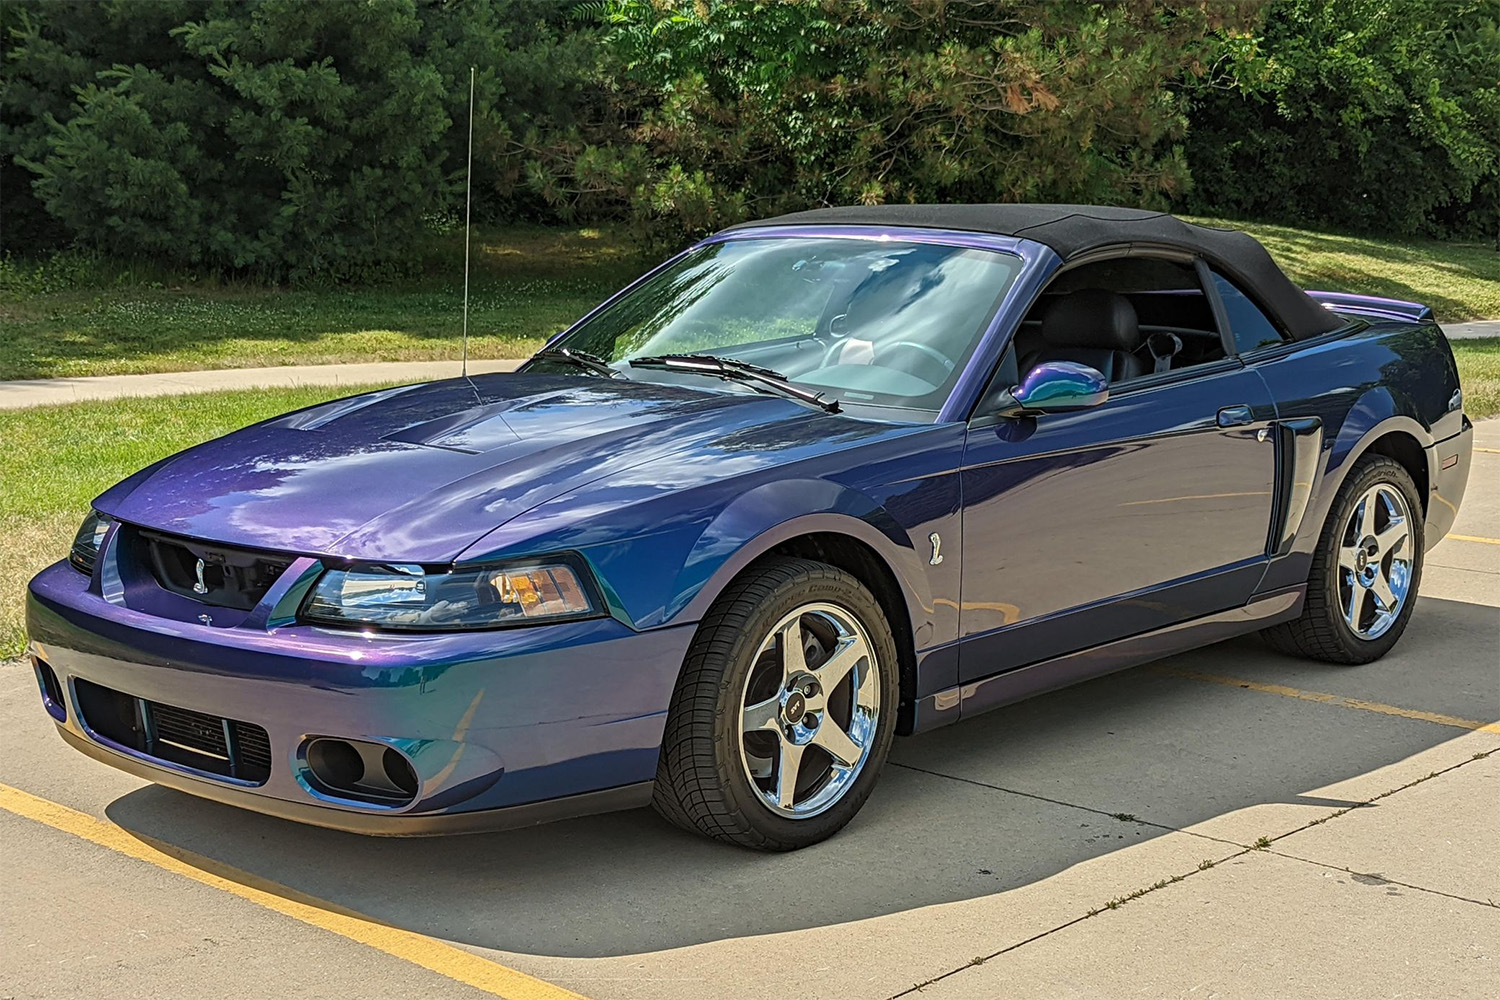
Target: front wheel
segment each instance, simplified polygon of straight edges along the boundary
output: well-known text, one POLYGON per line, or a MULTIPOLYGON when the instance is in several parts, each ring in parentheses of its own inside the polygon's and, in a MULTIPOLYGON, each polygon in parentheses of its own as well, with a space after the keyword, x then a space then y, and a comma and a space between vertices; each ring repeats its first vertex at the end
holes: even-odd
POLYGON ((892 633, 877 600, 856 578, 834 567, 806 560, 779 558, 760 563, 728 589, 709 610, 690 649, 670 707, 655 786, 654 805, 669 820, 687 829, 743 846, 766 850, 790 850, 816 843, 841 829, 857 812, 873 788, 892 742, 899 696, 898 661, 892 633))
POLYGON ((1404 631, 1416 602, 1424 551, 1422 505, 1415 484, 1404 466, 1385 456, 1365 456, 1358 461, 1336 497, 1312 563, 1303 612, 1298 619, 1264 630, 1261 634, 1279 652, 1347 665, 1370 663, 1389 652, 1404 631))

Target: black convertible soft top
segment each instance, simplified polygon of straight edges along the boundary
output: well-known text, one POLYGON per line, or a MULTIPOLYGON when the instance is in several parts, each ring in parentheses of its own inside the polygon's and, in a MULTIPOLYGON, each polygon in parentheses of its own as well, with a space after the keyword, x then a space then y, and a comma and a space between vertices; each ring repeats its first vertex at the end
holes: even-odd
POLYGON ((1100 248, 1134 243, 1170 247, 1200 255, 1255 298, 1298 341, 1339 328, 1345 323, 1291 282, 1256 239, 1240 231, 1189 224, 1164 212, 1103 206, 1033 204, 929 205, 896 205, 834 207, 798 212, 730 227, 740 229, 766 226, 823 224, 916 227, 990 233, 1030 239, 1052 248, 1065 262, 1100 248))

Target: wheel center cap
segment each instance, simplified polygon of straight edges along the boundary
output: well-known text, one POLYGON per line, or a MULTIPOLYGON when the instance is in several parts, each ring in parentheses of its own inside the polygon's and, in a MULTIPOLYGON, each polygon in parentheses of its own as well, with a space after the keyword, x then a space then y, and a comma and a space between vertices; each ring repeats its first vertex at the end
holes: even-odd
POLYGON ((799 692, 792 692, 784 703, 782 713, 787 723, 795 725, 801 720, 806 711, 806 704, 804 696, 799 692))

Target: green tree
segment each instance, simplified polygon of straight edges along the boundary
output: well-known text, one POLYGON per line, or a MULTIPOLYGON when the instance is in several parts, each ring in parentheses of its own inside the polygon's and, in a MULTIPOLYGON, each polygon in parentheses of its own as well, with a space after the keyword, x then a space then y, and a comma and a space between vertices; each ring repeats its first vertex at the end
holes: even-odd
POLYGON ((1495 233, 1500 205, 1500 0, 1278 0, 1270 6, 1252 71, 1232 90, 1197 87, 1187 154, 1195 186, 1188 203, 1199 212, 1393 233, 1495 233))
MULTIPOLYGON (((7 193, 19 186, 16 167, 29 171, 29 194, 77 243, 116 255, 145 254, 170 263, 291 280, 379 275, 405 267, 411 245, 429 218, 454 210, 461 195, 470 65, 478 66, 478 134, 496 143, 538 127, 565 127, 580 72, 592 59, 583 36, 559 41, 566 13, 553 4, 515 0, 367 0, 352 2, 200 0, 146 4, 115 0, 96 4, 26 4, 6 14, 7 47, 0 99, 6 130, 0 137, 7 193), (547 86, 555 70, 563 85, 547 86)), ((476 184, 493 206, 515 185, 493 170, 476 184)))
POLYGON ((1178 78, 1213 73, 1225 33, 1240 33, 1254 18, 1253 7, 1202 0, 1132 0, 1111 4, 1034 0, 970 3, 947 0, 804 0, 800 2, 613 0, 589 8, 604 25, 604 76, 617 102, 610 129, 573 134, 533 154, 530 177, 535 188, 561 211, 627 210, 647 229, 671 240, 742 219, 809 205, 860 202, 1073 200, 1162 205, 1188 183, 1181 146, 1187 118, 1178 78))

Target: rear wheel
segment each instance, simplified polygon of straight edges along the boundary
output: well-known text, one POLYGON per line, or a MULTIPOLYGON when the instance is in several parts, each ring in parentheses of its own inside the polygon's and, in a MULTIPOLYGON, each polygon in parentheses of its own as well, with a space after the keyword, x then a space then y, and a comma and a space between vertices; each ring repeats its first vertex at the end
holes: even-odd
POLYGON ((1339 492, 1326 523, 1312 564, 1303 614, 1297 619, 1262 631, 1263 636, 1277 651, 1350 666, 1371 662, 1389 652, 1404 631, 1414 607, 1421 575, 1424 545, 1420 497, 1409 473, 1398 462, 1383 456, 1361 457, 1339 492))
POLYGON ((777 558, 758 565, 728 588, 705 618, 689 652, 670 708, 656 782, 654 805, 666 818, 687 829, 743 846, 767 850, 790 850, 821 841, 846 825, 873 789, 893 737, 899 689, 895 643, 877 600, 857 579, 837 568, 806 560, 777 558))

